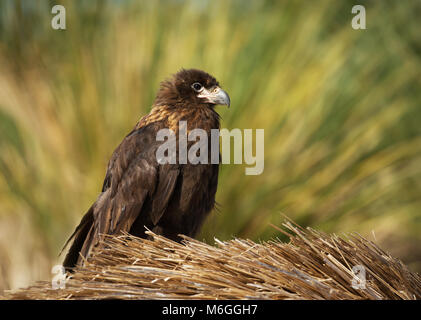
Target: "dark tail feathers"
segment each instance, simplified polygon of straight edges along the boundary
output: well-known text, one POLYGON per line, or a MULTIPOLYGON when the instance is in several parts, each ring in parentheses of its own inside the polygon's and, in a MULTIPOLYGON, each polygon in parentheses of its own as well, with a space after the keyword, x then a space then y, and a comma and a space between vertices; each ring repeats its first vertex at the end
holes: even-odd
POLYGON ((66 242, 62 250, 63 251, 71 240, 74 239, 72 244, 64 260, 63 265, 66 271, 71 271, 77 265, 80 255, 82 248, 93 226, 93 207, 91 207, 82 219, 79 225, 78 225, 73 233, 66 242))

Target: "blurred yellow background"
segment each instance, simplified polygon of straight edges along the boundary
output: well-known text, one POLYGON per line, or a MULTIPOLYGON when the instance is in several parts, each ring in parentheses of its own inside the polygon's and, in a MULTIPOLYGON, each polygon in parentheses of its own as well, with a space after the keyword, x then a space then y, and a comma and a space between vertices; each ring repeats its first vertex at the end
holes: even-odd
POLYGON ((199 238, 213 244, 213 237, 223 240, 238 237, 260 240, 281 236, 269 223, 280 225, 283 213, 302 225, 337 234, 353 231, 374 240, 415 271, 421 271, 421 54, 420 20, 421 5, 419 1, 250 1, 243 0, 231 1, 24 1, 2 0, 0 4, 0 290, 25 286, 36 280, 51 278, 51 266, 61 262, 58 252, 84 213, 95 200, 101 188, 107 162, 114 149, 141 116, 149 111, 160 81, 184 67, 202 69, 214 75, 231 96, 231 109, 218 107, 223 128, 265 129, 265 170, 259 177, 244 175, 245 165, 222 165, 217 196, 219 207, 208 219, 199 238), (367 30, 354 30, 351 26, 353 4, 365 4, 367 12, 367 30), (66 30, 53 30, 51 9, 56 3, 66 7, 66 30))

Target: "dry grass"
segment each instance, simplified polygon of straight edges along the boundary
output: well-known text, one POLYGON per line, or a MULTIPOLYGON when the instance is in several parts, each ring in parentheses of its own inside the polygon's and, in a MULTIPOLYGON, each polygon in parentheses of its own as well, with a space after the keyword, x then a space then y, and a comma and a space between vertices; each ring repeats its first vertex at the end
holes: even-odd
POLYGON ((278 240, 256 243, 250 240, 239 239, 223 242, 216 240, 216 247, 187 237, 182 245, 150 232, 151 239, 147 240, 136 238, 127 234, 116 237, 109 236, 104 240, 102 249, 98 249, 84 267, 77 270, 67 282, 65 289, 53 290, 50 282, 45 281, 28 288, 6 293, 6 299, 186 299, 421 299, 421 276, 412 272, 399 260, 394 258, 370 241, 357 234, 351 234, 344 238, 319 232, 310 228, 304 229, 287 220, 281 231, 289 236, 291 242, 285 243, 278 240), (366 268, 366 289, 353 289, 352 282, 354 278, 352 267, 360 264, 366 268))

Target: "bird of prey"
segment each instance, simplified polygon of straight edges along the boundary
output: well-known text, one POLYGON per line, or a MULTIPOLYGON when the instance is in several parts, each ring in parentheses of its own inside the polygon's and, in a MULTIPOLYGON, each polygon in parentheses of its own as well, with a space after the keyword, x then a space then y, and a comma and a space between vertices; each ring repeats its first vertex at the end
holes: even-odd
MULTIPOLYGON (((206 72, 195 69, 182 70, 161 83, 150 113, 141 118, 134 128, 123 140, 113 153, 109 162, 101 193, 82 219, 80 223, 67 241, 65 247, 73 239, 72 243, 62 265, 68 270, 83 263, 104 234, 117 234, 123 231, 146 239, 145 227, 156 233, 180 242, 179 233, 192 237, 196 235, 208 213, 214 208, 218 179, 218 163, 190 163, 160 164, 156 156, 157 151, 163 141, 157 140, 157 134, 160 129, 171 129, 175 134, 175 138, 179 139, 179 121, 186 121, 187 133, 194 129, 204 129, 210 139, 212 129, 219 129, 219 116, 214 109, 215 105, 230 105, 230 99, 227 93, 221 89, 216 79, 206 72)), ((188 141, 189 146, 194 142, 188 141)))

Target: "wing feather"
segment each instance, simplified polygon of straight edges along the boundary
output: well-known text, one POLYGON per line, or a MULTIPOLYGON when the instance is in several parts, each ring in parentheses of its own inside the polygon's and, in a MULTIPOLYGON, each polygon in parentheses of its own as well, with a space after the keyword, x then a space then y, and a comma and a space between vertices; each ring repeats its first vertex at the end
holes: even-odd
MULTIPOLYGON (((164 125, 156 122, 136 129, 129 133, 114 152, 109 162, 101 193, 90 211, 92 226, 83 233, 84 240, 83 246, 79 245, 80 253, 83 257, 88 257, 92 249, 105 234, 115 234, 121 231, 129 232, 131 227, 140 214, 149 214, 151 222, 156 225, 161 218, 173 193, 179 173, 179 166, 169 165, 158 165, 156 158, 156 150, 162 142, 156 141, 156 132, 164 125), (141 212, 148 198, 151 202, 148 212, 141 212)), ((78 239, 78 228, 73 235, 79 244, 83 239, 78 239)), ((67 267, 71 267, 73 263, 69 263, 67 267)), ((75 252, 67 254, 74 256, 75 252)), ((80 263, 80 256, 77 263, 80 263)))
POLYGON ((150 213, 152 222, 155 226, 159 222, 168 204, 170 198, 173 194, 180 171, 179 166, 167 164, 159 166, 159 182, 155 193, 153 197, 152 205, 152 209, 150 213))

